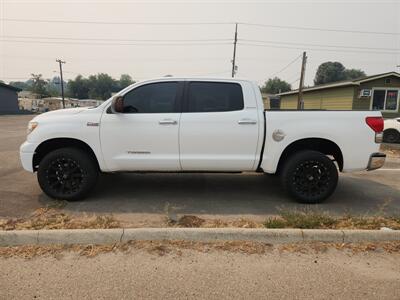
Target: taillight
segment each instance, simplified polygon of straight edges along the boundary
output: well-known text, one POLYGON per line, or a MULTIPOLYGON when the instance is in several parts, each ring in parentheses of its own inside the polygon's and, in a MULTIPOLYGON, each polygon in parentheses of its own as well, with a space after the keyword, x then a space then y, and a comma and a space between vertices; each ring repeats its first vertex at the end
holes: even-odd
POLYGON ((369 127, 375 132, 378 133, 383 131, 384 127, 384 121, 382 117, 366 117, 366 122, 369 127))

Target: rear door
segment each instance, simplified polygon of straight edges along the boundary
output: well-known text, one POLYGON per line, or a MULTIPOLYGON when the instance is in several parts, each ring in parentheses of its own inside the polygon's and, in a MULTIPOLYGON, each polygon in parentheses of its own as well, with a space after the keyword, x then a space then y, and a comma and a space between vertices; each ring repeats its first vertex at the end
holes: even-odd
POLYGON ((247 83, 223 82, 188 81, 185 85, 184 104, 183 111, 181 116, 179 137, 180 141, 180 160, 183 171, 235 171, 254 170, 260 123, 256 106, 254 93, 251 85, 244 87, 247 83))
POLYGON ((183 81, 172 81, 170 82, 160 82, 144 84, 135 88, 124 95, 124 113, 112 113, 109 109, 102 117, 100 131, 101 145, 106 165, 110 171, 143 171, 147 170, 156 171, 181 171, 179 159, 179 121, 181 113, 181 99, 183 91, 183 81))

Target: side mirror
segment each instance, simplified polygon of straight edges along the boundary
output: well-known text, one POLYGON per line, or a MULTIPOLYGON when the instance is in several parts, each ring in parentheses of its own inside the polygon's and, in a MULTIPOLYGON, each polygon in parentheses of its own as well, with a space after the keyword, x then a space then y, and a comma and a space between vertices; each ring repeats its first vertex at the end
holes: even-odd
POLYGON ((111 111, 114 113, 123 113, 124 111, 124 100, 123 96, 118 96, 113 98, 111 106, 111 111))

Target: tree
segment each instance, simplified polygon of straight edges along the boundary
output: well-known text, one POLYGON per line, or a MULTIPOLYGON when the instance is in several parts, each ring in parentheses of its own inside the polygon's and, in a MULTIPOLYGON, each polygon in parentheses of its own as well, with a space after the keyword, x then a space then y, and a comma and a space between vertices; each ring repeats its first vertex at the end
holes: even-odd
POLYGON ((10 85, 20 89, 23 90, 30 90, 31 83, 29 82, 31 81, 24 81, 26 82, 18 81, 13 81, 9 83, 10 85))
MULTIPOLYGON (((61 94, 61 80, 59 76, 55 76, 50 80, 48 82, 46 88, 48 94, 54 97, 56 96, 60 96, 61 94)), ((67 84, 64 80, 64 87, 67 88, 67 84)))
POLYGON ((31 91, 41 97, 45 97, 49 95, 46 89, 47 81, 42 78, 42 74, 31 74, 32 86, 31 84, 30 91, 31 91))
POLYGON ((317 85, 334 82, 342 80, 346 79, 345 78, 345 67, 339 62, 325 62, 320 65, 317 70, 314 81, 314 84, 317 85))
POLYGON ((89 76, 88 80, 89 80, 89 98, 104 100, 109 98, 113 92, 117 92, 119 90, 118 83, 117 81, 107 74, 103 73, 98 73, 100 74, 89 76))
POLYGON ((366 76, 366 73, 363 71, 359 69, 346 69, 345 72, 345 78, 349 80, 364 77, 366 76))
POLYGON ((70 80, 68 81, 67 90, 67 94, 69 97, 81 99, 85 99, 89 98, 89 83, 88 79, 84 78, 83 77, 82 75, 78 75, 75 79, 76 80, 70 80))
POLYGON ((278 78, 279 77, 275 77, 271 79, 268 79, 267 83, 266 81, 264 85, 264 86, 261 87, 261 91, 265 93, 274 94, 290 91, 291 89, 291 85, 285 81, 278 78))
POLYGON ((314 81, 314 84, 317 85, 340 81, 343 80, 350 80, 366 76, 365 72, 361 70, 357 69, 347 69, 339 62, 325 62, 320 65, 317 70, 314 81))
POLYGON ((109 98, 112 94, 134 83, 131 76, 127 74, 122 74, 119 80, 114 80, 110 75, 103 73, 95 75, 91 75, 87 78, 85 78, 81 75, 79 75, 74 79, 68 81, 68 87, 67 92, 68 96, 75 98, 82 99, 90 98, 94 99, 105 100, 109 98))
POLYGON ((119 89, 123 89, 128 86, 134 83, 135 83, 130 75, 126 74, 122 74, 120 77, 118 85, 119 85, 119 89))

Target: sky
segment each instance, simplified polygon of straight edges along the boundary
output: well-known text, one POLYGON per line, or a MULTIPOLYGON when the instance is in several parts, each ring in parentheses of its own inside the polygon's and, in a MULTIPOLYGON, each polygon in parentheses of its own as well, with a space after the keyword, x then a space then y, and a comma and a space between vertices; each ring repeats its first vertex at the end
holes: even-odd
POLYGON ((261 84, 274 75, 290 82, 296 89, 299 83, 302 51, 307 51, 305 85, 312 85, 317 67, 325 61, 339 61, 347 68, 363 69, 368 75, 400 70, 400 0, 336 0, 185 0, 0 0, 0 79, 6 82, 28 80, 31 73, 42 74, 47 79, 59 74, 57 58, 65 60, 64 69, 64 79, 71 79, 80 74, 84 76, 100 73, 107 73, 117 79, 122 74, 130 74, 135 81, 168 75, 182 76, 230 77, 235 25, 238 22, 238 39, 236 57, 237 77, 254 80, 261 84))

